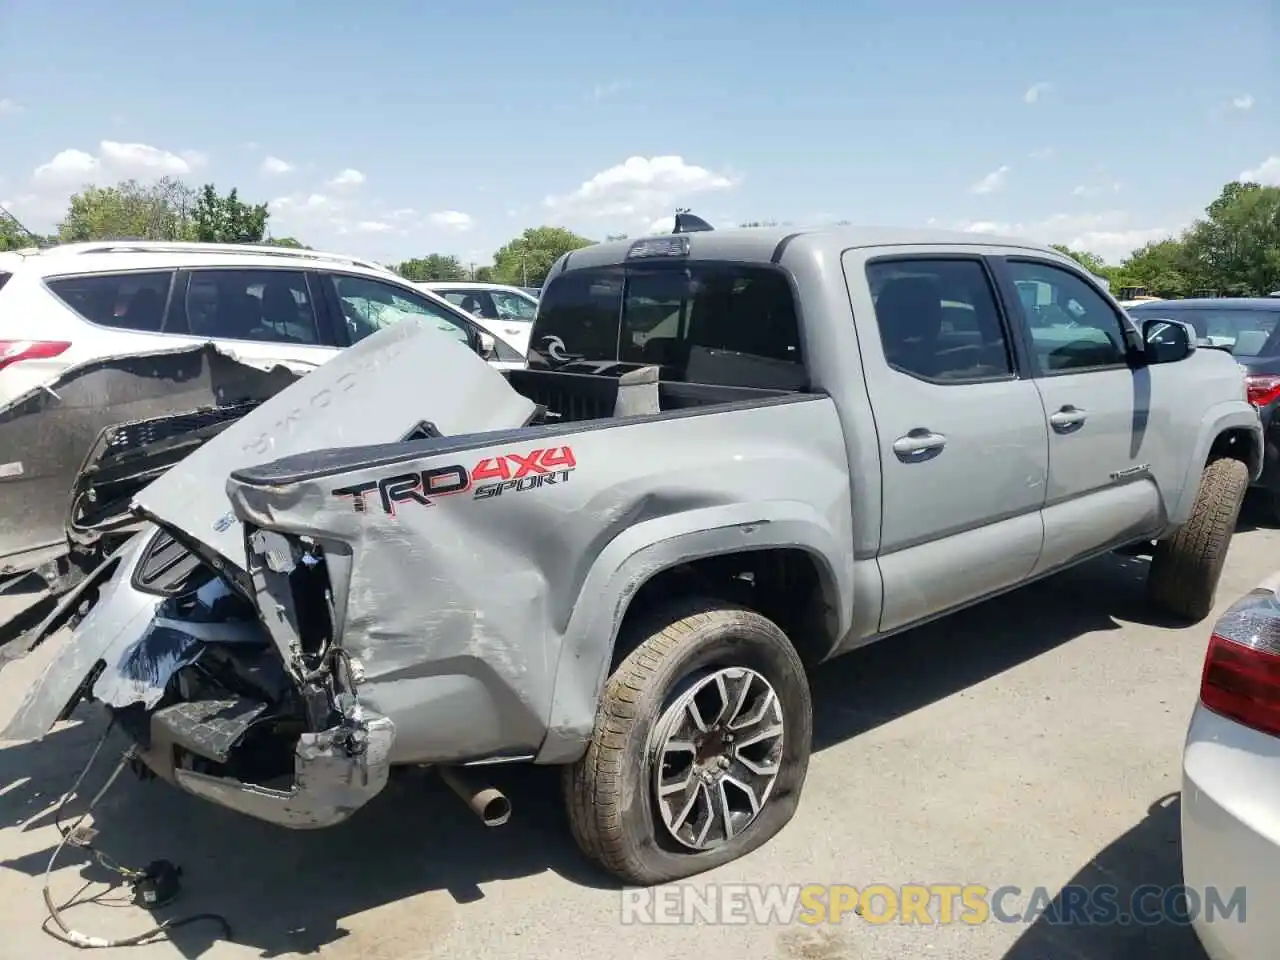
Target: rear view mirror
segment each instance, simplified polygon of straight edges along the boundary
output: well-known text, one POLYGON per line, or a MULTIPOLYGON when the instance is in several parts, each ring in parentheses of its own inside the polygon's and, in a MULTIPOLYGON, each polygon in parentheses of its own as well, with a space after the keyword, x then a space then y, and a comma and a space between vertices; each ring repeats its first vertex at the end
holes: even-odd
POLYGON ((1197 343, 1195 331, 1191 325, 1181 321, 1170 319, 1152 319, 1144 322, 1142 329, 1145 362, 1152 364, 1174 362, 1184 359, 1196 350, 1197 343))
POLYGON ((485 332, 480 332, 478 336, 479 342, 480 353, 483 358, 487 360, 493 359, 496 349, 496 342, 494 336, 485 332))

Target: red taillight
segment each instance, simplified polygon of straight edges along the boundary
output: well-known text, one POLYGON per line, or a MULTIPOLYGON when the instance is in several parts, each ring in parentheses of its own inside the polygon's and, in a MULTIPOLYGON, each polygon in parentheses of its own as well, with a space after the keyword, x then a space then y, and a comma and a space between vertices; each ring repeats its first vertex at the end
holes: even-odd
POLYGON ((71 346, 71 342, 54 341, 0 340, 0 371, 12 364, 25 360, 50 358, 60 355, 71 346))
POLYGON ((1249 375, 1245 376, 1246 394, 1249 403, 1259 408, 1264 407, 1280 397, 1280 376, 1266 375, 1249 375))
POLYGON ((1200 700, 1210 710, 1264 733, 1280 736, 1280 601, 1272 590, 1259 589, 1252 592, 1231 607, 1219 620, 1210 639, 1201 679, 1200 700))

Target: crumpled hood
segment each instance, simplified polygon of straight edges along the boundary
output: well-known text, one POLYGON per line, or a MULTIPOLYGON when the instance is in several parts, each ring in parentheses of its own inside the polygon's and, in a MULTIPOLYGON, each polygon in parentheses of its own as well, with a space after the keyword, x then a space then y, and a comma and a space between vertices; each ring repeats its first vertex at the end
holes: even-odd
POLYGON ((514 391, 504 377, 466 346, 419 320, 404 320, 384 329, 345 350, 256 408, 139 493, 133 503, 149 518, 178 531, 241 570, 245 564, 243 534, 225 493, 230 472, 309 450, 399 441, 425 423, 427 434, 448 435, 522 426, 532 418, 537 405, 514 391))

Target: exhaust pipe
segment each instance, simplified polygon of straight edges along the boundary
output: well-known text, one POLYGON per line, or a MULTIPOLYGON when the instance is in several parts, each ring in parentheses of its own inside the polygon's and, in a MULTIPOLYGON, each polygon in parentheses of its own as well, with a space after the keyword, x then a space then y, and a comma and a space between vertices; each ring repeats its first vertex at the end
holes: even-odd
POLYGON ((439 768, 440 777, 468 806, 481 820, 487 827, 497 827, 507 823, 511 814, 511 804, 505 795, 495 787, 475 781, 469 772, 459 767, 444 766, 439 768))

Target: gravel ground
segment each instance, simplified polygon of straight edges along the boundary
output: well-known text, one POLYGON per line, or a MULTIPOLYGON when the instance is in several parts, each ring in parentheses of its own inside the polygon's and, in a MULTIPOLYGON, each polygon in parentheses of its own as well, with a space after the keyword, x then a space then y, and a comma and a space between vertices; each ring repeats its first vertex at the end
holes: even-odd
MULTIPOLYGON (((1066 884, 1178 884, 1179 751, 1196 693, 1208 624, 1175 630, 1152 617, 1141 600, 1145 560, 1109 557, 837 661, 815 679, 816 748, 799 814, 780 836, 760 851, 693 884, 979 883, 1059 890, 1066 884)), ((1052 926, 1048 924, 875 925, 851 914, 840 925, 623 925, 620 890, 582 863, 568 835, 553 771, 510 768, 497 777, 515 806, 510 825, 486 831, 451 793, 423 774, 408 774, 345 826, 311 834, 280 831, 125 775, 107 795, 96 814, 100 847, 125 864, 168 858, 184 867, 184 894, 173 913, 218 912, 234 926, 229 942, 208 922, 175 930, 170 940, 136 950, 140 956, 222 958, 320 956, 369 960, 496 957, 563 958, 874 960, 914 957, 1114 960, 1127 957, 1204 958, 1188 928, 1171 924, 1151 927, 1052 926)), ((0 957, 57 959, 82 954, 42 934, 41 876, 58 835, 49 814, 85 762, 103 725, 88 715, 61 727, 40 744, 8 744, 0 759, 0 957)), ((145 930, 150 918, 104 884, 111 875, 72 851, 54 875, 53 888, 73 925, 98 936, 121 936, 145 930)), ((1230 553, 1220 593, 1220 608, 1279 566, 1280 532, 1254 526, 1247 513, 1230 553)), ((37 654, 0 672, 0 702, 11 708, 43 664, 37 654)), ((88 788, 93 791, 110 766, 104 761, 88 788)))

